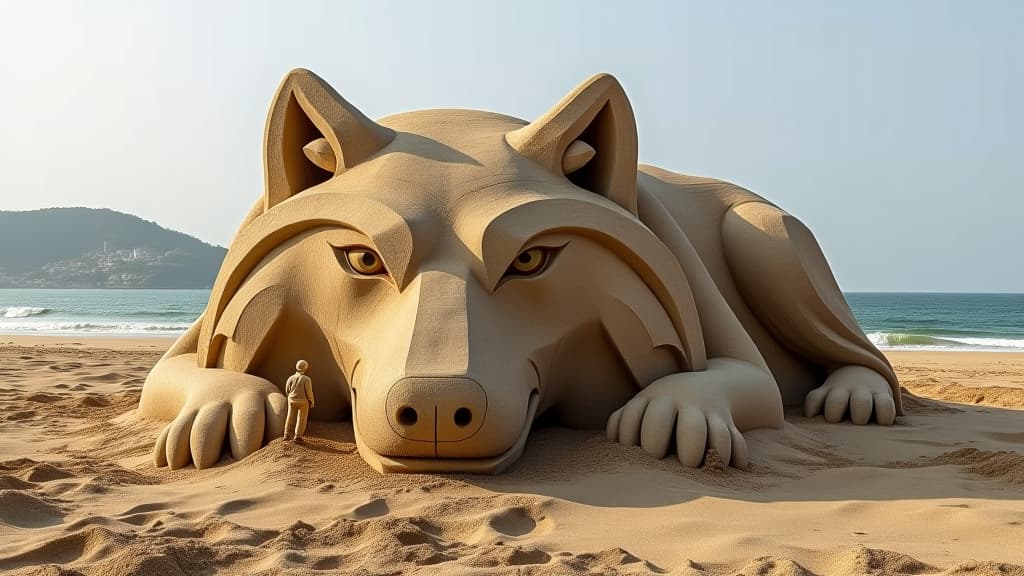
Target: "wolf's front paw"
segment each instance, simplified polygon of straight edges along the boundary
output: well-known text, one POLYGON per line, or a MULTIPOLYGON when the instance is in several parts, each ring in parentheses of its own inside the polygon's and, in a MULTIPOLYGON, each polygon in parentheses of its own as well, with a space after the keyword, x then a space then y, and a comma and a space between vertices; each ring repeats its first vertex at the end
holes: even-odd
POLYGON ((813 417, 824 412, 825 420, 831 423, 841 422, 848 413, 851 421, 855 424, 862 425, 870 422, 873 413, 876 423, 889 426, 895 422, 896 408, 890 385, 880 374, 866 367, 850 365, 836 370, 828 377, 823 385, 809 392, 805 399, 804 412, 807 417, 813 417))
POLYGON ((609 417, 607 428, 607 439, 629 445, 638 445, 658 459, 665 457, 674 434, 678 459, 685 466, 696 467, 701 464, 707 449, 714 448, 723 462, 739 468, 747 468, 748 452, 745 440, 734 422, 727 389, 711 378, 704 377, 706 373, 679 373, 660 378, 643 389, 637 395, 609 417))
POLYGON ((157 467, 168 465, 172 469, 182 468, 191 461, 200 469, 212 466, 219 460, 226 438, 233 458, 237 460, 245 457, 261 447, 264 442, 282 435, 287 405, 285 397, 269 382, 256 376, 216 369, 216 378, 202 378, 203 382, 196 382, 187 387, 185 404, 176 417, 161 433, 154 448, 154 462, 157 467))

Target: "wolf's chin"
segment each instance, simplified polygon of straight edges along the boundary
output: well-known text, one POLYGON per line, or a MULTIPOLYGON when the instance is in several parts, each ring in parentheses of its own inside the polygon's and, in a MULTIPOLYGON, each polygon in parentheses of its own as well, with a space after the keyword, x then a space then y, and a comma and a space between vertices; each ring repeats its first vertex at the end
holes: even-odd
POLYGON ((381 473, 456 473, 499 474, 515 462, 523 453, 539 403, 539 391, 535 388, 530 395, 522 430, 513 445, 504 452, 496 456, 481 458, 444 458, 398 457, 380 455, 363 441, 358 422, 357 397, 354 389, 352 395, 353 431, 360 456, 373 468, 381 473))

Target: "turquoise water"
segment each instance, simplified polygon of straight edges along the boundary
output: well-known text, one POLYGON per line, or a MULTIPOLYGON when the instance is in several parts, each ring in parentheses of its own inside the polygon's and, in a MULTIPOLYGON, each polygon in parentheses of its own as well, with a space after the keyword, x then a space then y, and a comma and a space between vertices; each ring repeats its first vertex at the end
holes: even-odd
POLYGON ((0 289, 0 333, 42 334, 172 335, 184 332, 203 310, 209 297, 209 290, 196 290, 42 289, 0 289))
MULTIPOLYGON (((1024 350, 1024 294, 853 293, 848 293, 847 298, 856 316, 871 340, 881 348, 986 350, 1024 350)), ((210 293, 206 290, 0 290, 0 333, 53 334, 168 335, 182 333, 204 309, 210 293)))

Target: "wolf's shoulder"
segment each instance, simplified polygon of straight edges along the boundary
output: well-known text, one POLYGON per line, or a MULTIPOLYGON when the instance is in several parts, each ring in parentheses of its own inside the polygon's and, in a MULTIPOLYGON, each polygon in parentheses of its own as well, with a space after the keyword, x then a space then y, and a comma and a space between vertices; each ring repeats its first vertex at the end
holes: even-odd
POLYGON ((732 206, 751 201, 767 202, 764 198, 734 183, 714 178, 677 173, 654 166, 641 164, 638 169, 638 184, 640 188, 662 200, 674 204, 681 201, 695 205, 713 205, 724 210, 732 206))

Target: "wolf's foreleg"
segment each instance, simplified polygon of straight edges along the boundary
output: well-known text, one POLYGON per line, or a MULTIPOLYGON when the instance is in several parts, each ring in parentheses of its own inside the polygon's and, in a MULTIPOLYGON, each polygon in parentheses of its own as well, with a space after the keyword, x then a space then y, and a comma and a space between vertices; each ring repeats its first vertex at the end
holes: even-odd
POLYGON ((763 368, 744 361, 727 358, 709 359, 707 370, 672 374, 655 380, 609 417, 606 434, 610 440, 629 445, 639 445, 655 457, 662 458, 667 454, 673 435, 676 441, 676 453, 681 463, 690 467, 700 466, 707 449, 715 449, 723 462, 744 469, 748 462, 747 446, 741 432, 763 427, 781 427, 783 420, 781 397, 771 375, 763 368))
POLYGON ((724 217, 722 234, 724 252, 740 293, 761 322, 778 341, 806 362, 831 374, 822 385, 807 392, 804 401, 805 414, 810 417, 824 412, 827 422, 840 422, 848 412, 853 423, 865 424, 873 417, 880 424, 891 425, 901 410, 899 384, 890 364, 865 335, 852 313, 813 234, 802 222, 776 207, 760 202, 749 202, 731 208, 724 217))
POLYGON ((833 371, 821 386, 809 392, 805 398, 804 412, 807 417, 813 417, 823 413, 826 421, 833 423, 839 422, 846 416, 848 408, 850 420, 855 424, 862 425, 868 423, 874 414, 876 423, 883 425, 893 425, 897 414, 896 404, 888 381, 875 371, 862 366, 848 365, 833 371))
POLYGON ((153 368, 144 385, 138 413, 142 417, 170 421, 158 438, 154 448, 154 462, 158 467, 168 465, 173 469, 184 467, 191 461, 200 469, 216 464, 227 439, 233 458, 242 459, 266 442, 282 434, 287 401, 272 383, 256 376, 229 370, 200 368, 197 363, 195 343, 202 317, 164 356, 153 368))

